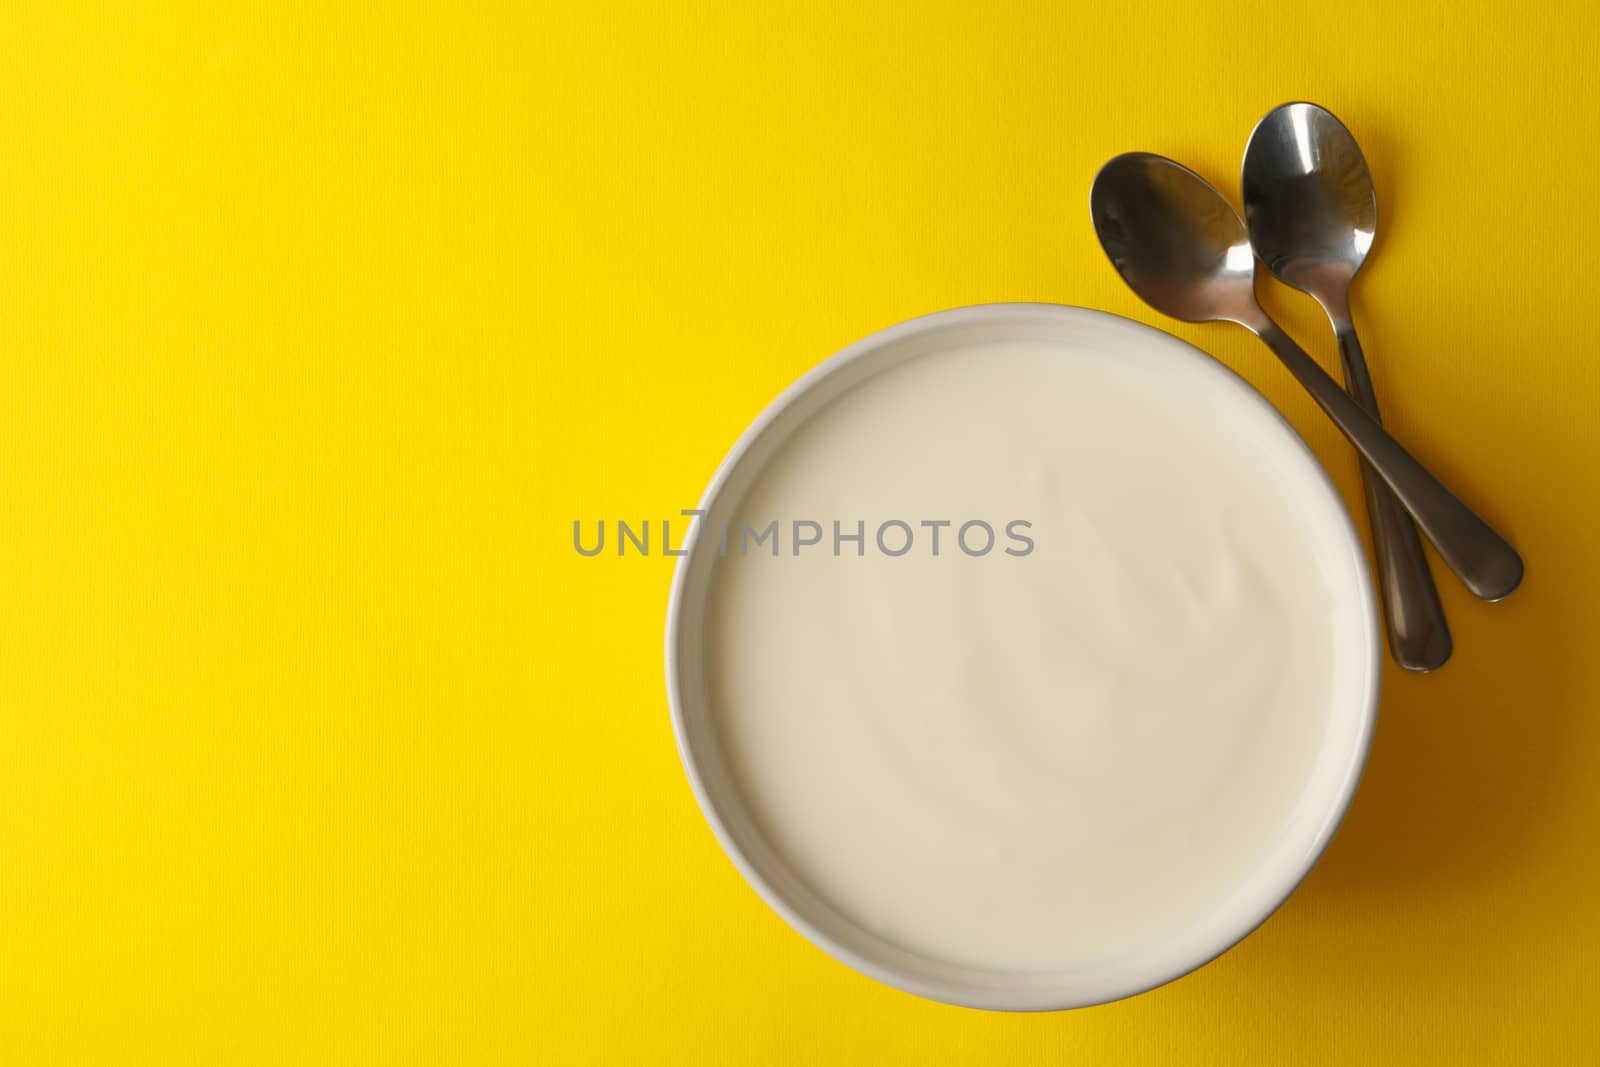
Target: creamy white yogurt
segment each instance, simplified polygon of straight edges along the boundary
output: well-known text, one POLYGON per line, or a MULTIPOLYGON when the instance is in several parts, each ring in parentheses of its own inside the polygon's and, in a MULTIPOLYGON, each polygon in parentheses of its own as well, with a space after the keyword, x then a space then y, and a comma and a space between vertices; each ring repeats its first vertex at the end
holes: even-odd
POLYGON ((762 549, 704 561, 701 702, 720 751, 725 806, 735 794, 750 835, 825 907, 882 944, 946 966, 1011 974, 1089 973, 1188 942, 1271 877, 1298 876, 1339 811, 1371 691, 1369 601, 1346 521, 1304 452, 1254 397, 1216 404, 1214 366, 1190 378, 1183 366, 1108 346, 1026 338, 961 341, 886 368, 845 390, 797 425, 707 522, 780 523, 780 554, 762 549), (955 527, 975 518, 996 529, 995 547, 978 557, 959 550, 955 527), (873 542, 886 520, 902 520, 913 532, 911 551, 891 558, 873 542), (796 556, 789 531, 795 519, 817 521, 826 534, 796 556), (851 533, 862 520, 867 543, 833 553, 832 520, 851 533), (1019 519, 1033 548, 1024 555, 1005 527, 1019 519), (951 520, 933 554, 929 521, 951 520))

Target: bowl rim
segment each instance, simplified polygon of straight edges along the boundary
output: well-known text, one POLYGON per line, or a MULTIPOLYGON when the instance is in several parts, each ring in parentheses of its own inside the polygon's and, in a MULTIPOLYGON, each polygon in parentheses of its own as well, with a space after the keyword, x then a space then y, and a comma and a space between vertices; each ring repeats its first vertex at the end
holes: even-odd
POLYGON ((940 328, 1027 315, 1112 324, 1144 335, 1145 342, 1163 345, 1203 361, 1240 393, 1243 401, 1258 405, 1287 432, 1286 448, 1298 449, 1316 475, 1320 489, 1334 504, 1335 524, 1358 558, 1356 592, 1364 625, 1368 680, 1352 757, 1341 782, 1331 795, 1326 817, 1296 870, 1291 868, 1260 913, 1213 936, 1202 951, 1185 956, 1155 978, 1113 985, 1088 998, 1048 989, 979 988, 934 980, 886 966, 830 936, 786 900, 751 861, 727 827, 703 779, 698 759, 689 739, 678 662, 683 647, 685 586, 701 539, 685 535, 685 550, 676 562, 668 596, 664 641, 666 689, 675 744, 697 805, 726 856, 764 903, 813 946, 858 972, 901 991, 951 1005, 1006 1012, 1057 1011, 1108 1003, 1147 992, 1194 972, 1236 946, 1266 922, 1299 887, 1323 855, 1347 813, 1369 757, 1379 708, 1383 657, 1377 597, 1365 547, 1345 499, 1311 446, 1268 398, 1232 368, 1186 340, 1137 320, 1092 308, 1044 302, 1002 302, 961 306, 916 316, 866 335, 813 366, 777 395, 748 426, 720 462, 696 507, 708 515, 738 465, 773 423, 816 386, 845 367, 903 339, 940 328))

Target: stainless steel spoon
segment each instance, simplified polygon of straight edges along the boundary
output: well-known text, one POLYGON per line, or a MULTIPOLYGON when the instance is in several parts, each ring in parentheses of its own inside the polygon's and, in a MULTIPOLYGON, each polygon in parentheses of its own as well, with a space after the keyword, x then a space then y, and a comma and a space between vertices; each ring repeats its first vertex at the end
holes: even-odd
MULTIPOLYGON (((1288 103, 1272 110, 1257 124, 1248 142, 1242 167, 1242 192, 1249 235, 1258 257, 1277 278, 1315 298, 1331 320, 1339 346, 1347 391, 1374 420, 1382 421, 1370 374, 1350 315, 1349 289, 1373 242, 1377 223, 1376 193, 1367 164, 1353 136, 1333 114, 1312 103, 1288 103)), ((1390 651, 1400 667, 1427 672, 1440 666, 1451 656, 1452 640, 1417 531, 1396 498, 1364 461, 1362 470, 1381 591, 1385 601, 1390 651)))
POLYGON ((1188 322, 1231 321, 1247 327, 1268 345, 1402 502, 1448 564, 1474 594, 1488 601, 1509 596, 1521 580, 1524 565, 1514 548, 1447 489, 1307 355, 1260 309, 1254 294, 1254 256, 1245 225, 1231 205, 1202 178, 1173 161, 1149 153, 1130 153, 1111 160, 1097 174, 1091 192, 1091 214, 1098 237, 1116 269, 1140 297, 1159 311, 1188 322))

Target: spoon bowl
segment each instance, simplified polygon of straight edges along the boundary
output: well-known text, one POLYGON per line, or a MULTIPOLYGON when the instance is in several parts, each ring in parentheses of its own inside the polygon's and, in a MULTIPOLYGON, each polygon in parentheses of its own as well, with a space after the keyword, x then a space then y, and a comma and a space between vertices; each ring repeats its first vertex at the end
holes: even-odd
POLYGON ((1097 234, 1115 268, 1140 297, 1160 312, 1183 321, 1203 322, 1221 319, 1244 322, 1254 308, 1254 258, 1247 228, 1231 205, 1197 174, 1167 158, 1148 153, 1126 153, 1103 165, 1091 187, 1091 216, 1097 234))
POLYGON ((1343 123, 1328 110, 1309 103, 1294 103, 1275 108, 1255 127, 1246 150, 1241 182, 1249 233, 1258 255, 1276 277, 1320 300, 1347 288, 1371 249, 1377 226, 1377 202, 1372 176, 1357 142, 1343 123))

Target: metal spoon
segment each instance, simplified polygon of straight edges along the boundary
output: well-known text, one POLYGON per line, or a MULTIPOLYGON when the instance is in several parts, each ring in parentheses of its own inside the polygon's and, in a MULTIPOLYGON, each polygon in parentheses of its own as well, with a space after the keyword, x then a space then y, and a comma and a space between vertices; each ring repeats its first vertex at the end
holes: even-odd
POLYGON ((1246 327, 1267 343, 1400 500, 1449 565, 1473 593, 1488 601, 1509 596, 1522 579, 1523 563, 1514 548, 1448 490, 1308 356, 1260 309, 1254 294, 1254 256, 1243 221, 1221 194, 1196 174, 1169 159, 1146 153, 1131 153, 1111 159, 1096 176, 1091 193, 1091 215, 1100 240, 1116 269, 1140 297, 1159 311, 1188 322, 1231 321, 1246 327))
MULTIPOLYGON (((1247 145, 1242 170, 1242 192, 1249 235, 1258 257, 1278 279, 1314 297, 1330 318, 1338 341, 1347 391, 1374 420, 1382 421, 1374 388, 1350 314, 1349 289, 1373 242, 1377 221, 1376 195, 1370 171, 1354 138, 1332 113, 1311 103, 1288 103, 1272 110, 1257 124, 1247 145)), ((1416 671, 1435 670, 1450 657, 1453 643, 1417 531, 1396 498, 1364 461, 1362 471, 1381 590, 1386 604, 1391 653, 1399 666, 1416 671)))

